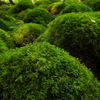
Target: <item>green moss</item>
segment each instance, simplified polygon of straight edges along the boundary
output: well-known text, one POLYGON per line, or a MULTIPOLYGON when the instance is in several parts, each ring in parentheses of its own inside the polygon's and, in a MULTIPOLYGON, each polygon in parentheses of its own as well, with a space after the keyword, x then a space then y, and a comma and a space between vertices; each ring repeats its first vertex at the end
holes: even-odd
POLYGON ((25 10, 24 10, 17 14, 17 17, 20 19, 24 20, 25 15, 32 9, 27 9, 25 10))
POLYGON ((34 41, 38 36, 44 32, 46 28, 44 26, 34 23, 30 23, 28 24, 24 24, 20 26, 20 27, 16 29, 14 33, 12 34, 13 38, 13 39, 15 42, 16 46, 24 46, 29 43, 31 42, 35 42, 34 41))
POLYGON ((40 5, 44 4, 47 5, 52 3, 48 0, 37 0, 39 1, 35 1, 35 5, 39 6, 40 5))
MULTIPOLYGON (((12 39, 9 35, 8 33, 1 29, 0 30, 0 40, 1 40, 6 43, 6 45, 9 49, 14 47, 14 45, 12 41, 12 39)), ((4 45, 5 47, 5 44, 4 45)))
POLYGON ((63 14, 67 13, 76 12, 89 12, 93 10, 88 6, 84 4, 81 4, 73 3, 69 5, 63 9, 61 13, 63 14))
POLYGON ((5 42, 3 42, 0 38, 0 54, 8 50, 8 47, 7 47, 5 42))
POLYGON ((11 50, 0 55, 0 95, 1 99, 20 100, 90 100, 88 99, 96 100, 94 99, 99 100, 100 98, 100 82, 97 81, 94 77, 92 73, 82 64, 76 59, 68 54, 67 52, 45 42, 41 42, 39 43, 31 44, 24 47, 11 50))
POLYGON ((0 8, 1 11, 10 11, 8 10, 12 7, 10 5, 4 4, 5 5, 1 5, 0 8))
POLYGON ((98 0, 83 0, 83 3, 91 7, 92 8, 95 2, 100 1, 98 0))
MULTIPOLYGON (((49 24, 47 30, 36 40, 39 41, 45 41, 50 42, 50 43, 65 49, 66 51, 70 52, 70 54, 76 57, 81 59, 87 66, 87 67, 91 68, 95 75, 100 72, 99 60, 100 54, 98 58, 96 46, 99 46, 100 31, 100 20, 95 17, 91 16, 90 17, 87 13, 81 14, 83 13, 68 13, 70 14, 65 14, 56 18, 56 19, 49 24)), ((99 47, 98 50, 99 52, 99 47)))
POLYGON ((26 23, 30 23, 30 22, 44 25, 45 26, 51 21, 53 20, 53 16, 46 10, 42 8, 34 8, 33 10, 29 11, 26 15, 24 20, 26 23))
POLYGON ((66 3, 60 2, 54 2, 56 3, 52 3, 48 8, 50 13, 55 15, 60 13, 66 6, 66 3))
POLYGON ((93 8, 94 11, 100 11, 100 0, 94 3, 92 8, 93 8))
POLYGON ((18 13, 24 10, 29 8, 32 9, 36 6, 31 2, 33 1, 30 0, 22 0, 20 1, 14 6, 10 9, 10 12, 14 13, 18 13))

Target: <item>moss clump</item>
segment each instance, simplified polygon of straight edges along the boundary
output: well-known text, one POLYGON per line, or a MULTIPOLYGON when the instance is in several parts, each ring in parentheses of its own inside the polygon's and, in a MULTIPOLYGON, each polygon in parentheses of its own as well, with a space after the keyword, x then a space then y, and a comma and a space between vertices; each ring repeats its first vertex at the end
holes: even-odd
POLYGON ((2 11, 9 11, 10 7, 10 5, 6 4, 2 5, 0 7, 1 12, 2 11))
POLYGON ((35 1, 35 5, 37 5, 37 6, 45 4, 46 5, 50 4, 52 3, 48 0, 37 0, 39 1, 35 1))
POLYGON ((100 11, 100 0, 94 3, 92 8, 93 8, 94 11, 100 11))
POLYGON ((16 46, 24 46, 29 43, 31 42, 35 42, 34 41, 38 36, 44 32, 46 28, 44 26, 34 23, 30 23, 22 25, 18 28, 16 28, 18 29, 14 31, 16 32, 12 34, 13 38, 13 39, 15 42, 16 46))
MULTIPOLYGON (((95 17, 90 16, 84 13, 85 14, 79 13, 68 13, 70 14, 65 14, 56 18, 56 19, 49 24, 47 29, 44 33, 44 34, 40 36, 37 40, 38 41, 46 41, 50 42, 50 43, 65 49, 66 51, 70 52, 70 54, 81 59, 86 65, 94 71, 99 71, 98 73, 100 73, 100 68, 99 60, 100 54, 98 58, 96 53, 97 53, 95 46, 96 48, 96 45, 99 45, 100 31, 100 20, 95 17)), ((98 72, 94 72, 95 74, 98 72)))
POLYGON ((0 95, 1 99, 20 100, 47 100, 88 100, 90 99, 95 100, 95 98, 98 100, 100 99, 100 84, 90 71, 82 64, 76 59, 68 54, 67 52, 45 42, 39 42, 41 43, 36 43, 27 45, 27 46, 8 51, 0 55, 0 95))
POLYGON ((26 23, 30 23, 30 22, 44 25, 45 27, 51 20, 52 22, 53 18, 51 14, 46 10, 42 8, 34 8, 33 10, 29 11, 26 15, 24 20, 26 23))
POLYGON ((5 23, 3 19, 0 19, 0 29, 7 30, 9 30, 9 28, 5 23))
POLYGON ((19 19, 24 20, 25 15, 32 9, 27 9, 22 11, 16 15, 19 19))
POLYGON ((0 38, 0 54, 8 50, 8 47, 7 47, 5 42, 3 42, 0 38))
POLYGON ((84 4, 85 4, 91 7, 92 8, 94 4, 95 3, 100 0, 82 0, 84 4))
POLYGON ((82 3, 82 1, 80 0, 63 0, 63 2, 67 4, 78 3, 82 3))
POLYGON ((32 3, 32 0, 22 0, 20 1, 14 6, 10 9, 10 12, 14 13, 18 13, 29 8, 32 9, 36 6, 32 3))
POLYGON ((67 13, 76 12, 89 12, 93 10, 88 6, 84 4, 80 4, 74 3, 72 4, 71 4, 64 8, 61 13, 63 14, 67 13))
POLYGON ((12 30, 12 27, 15 27, 14 23, 11 22, 6 20, 10 20, 10 16, 5 16, 5 18, 4 19, 0 18, 0 29, 6 30, 6 31, 11 31, 12 30), (8 17, 9 17, 9 18, 8 17), (8 19, 7 19, 8 18, 8 19), (5 19, 5 20, 4 20, 5 19))
POLYGON ((62 10, 63 9, 66 7, 66 3, 62 2, 54 2, 56 3, 52 3, 48 8, 49 12, 54 15, 59 14, 62 10))
MULTIPOLYGON (((1 40, 6 43, 6 45, 9 49, 14 47, 14 45, 12 41, 12 39, 9 35, 9 34, 4 31, 5 30, 0 29, 0 40, 1 40)), ((5 44, 4 43, 4 45, 5 45, 5 44)))

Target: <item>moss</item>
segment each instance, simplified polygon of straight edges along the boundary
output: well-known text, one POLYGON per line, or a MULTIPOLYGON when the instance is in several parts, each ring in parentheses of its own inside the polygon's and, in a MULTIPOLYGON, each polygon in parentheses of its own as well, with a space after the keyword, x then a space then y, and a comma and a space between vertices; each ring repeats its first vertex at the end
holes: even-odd
POLYGON ((52 3, 48 0, 37 0, 39 1, 35 1, 35 5, 39 6, 40 5, 44 4, 47 5, 52 3))
POLYGON ((41 24, 45 26, 51 21, 53 20, 53 16, 46 10, 42 8, 34 8, 34 9, 28 12, 25 17, 24 22, 28 23, 32 22, 33 23, 41 24))
POLYGON ((66 3, 60 2, 54 2, 56 3, 52 3, 48 8, 49 12, 54 15, 58 14, 66 7, 66 3))
POLYGON ((12 7, 11 6, 7 4, 4 4, 0 6, 0 10, 3 11, 10 11, 8 10, 12 7))
POLYGON ((8 50, 8 48, 5 42, 3 42, 0 38, 0 54, 8 50))
POLYGON ((20 27, 16 29, 14 33, 12 34, 13 38, 13 39, 15 42, 16 46, 24 46, 29 43, 31 42, 35 42, 34 41, 38 36, 44 32, 46 28, 44 26, 34 23, 27 23, 29 24, 24 24, 20 26, 20 27))
POLYGON ((1 99, 22 100, 29 100, 27 99, 34 100, 83 100, 90 100, 88 99, 96 100, 94 99, 99 100, 100 98, 100 83, 87 68, 76 59, 68 54, 67 52, 45 42, 41 42, 39 43, 30 44, 26 46, 21 48, 17 48, 4 53, 0 56, 0 95, 1 99))
POLYGON ((98 57, 96 49, 96 46, 99 46, 100 30, 99 32, 100 26, 100 20, 98 18, 91 16, 87 15, 87 13, 81 14, 83 13, 68 13, 70 14, 65 14, 56 18, 56 19, 49 24, 47 30, 36 40, 39 41, 45 41, 50 42, 50 43, 65 49, 66 51, 70 52, 70 54, 78 58, 79 58, 85 63, 87 67, 91 68, 95 75, 100 73, 99 59, 100 55, 98 57))
MULTIPOLYGON (((12 38, 10 37, 8 33, 1 29, 0 30, 0 40, 1 40, 5 43, 6 43, 6 45, 9 49, 14 47, 14 43, 12 42, 12 38)), ((5 44, 3 45, 5 46, 5 44)))
POLYGON ((22 0, 20 1, 14 6, 10 9, 10 12, 14 13, 18 13, 29 8, 32 9, 36 6, 31 2, 33 1, 30 0, 22 0))
POLYGON ((94 11, 100 11, 100 1, 98 1, 94 3, 92 8, 93 8, 94 11))
POLYGON ((25 15, 32 9, 27 9, 22 11, 16 15, 19 19, 24 20, 25 15))
POLYGON ((89 12, 93 10, 88 6, 84 4, 81 4, 73 3, 69 5, 63 9, 61 13, 63 14, 67 13, 76 12, 89 12))

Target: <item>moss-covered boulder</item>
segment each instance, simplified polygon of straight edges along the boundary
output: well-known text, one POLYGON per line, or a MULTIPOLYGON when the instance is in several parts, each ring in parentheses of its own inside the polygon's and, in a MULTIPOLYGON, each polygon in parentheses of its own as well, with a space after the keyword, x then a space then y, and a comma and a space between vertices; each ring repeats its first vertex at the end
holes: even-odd
MULTIPOLYGON (((97 56, 97 52, 95 47, 98 46, 99 46, 100 32, 100 19, 96 18, 97 17, 90 16, 84 13, 85 14, 79 13, 68 13, 70 14, 65 14, 56 18, 56 19, 49 24, 47 29, 44 33, 44 34, 40 36, 37 40, 38 41, 46 41, 50 42, 50 43, 65 49, 66 51, 70 52, 70 54, 81 59, 87 66, 88 67, 92 69, 93 71, 99 71, 98 74, 100 73, 100 67, 99 60, 100 54, 98 58, 97 56)), ((95 72, 96 75, 97 72, 95 72)))
POLYGON ((11 100, 91 100, 100 100, 100 83, 87 68, 76 59, 68 54, 67 52, 45 42, 39 42, 41 43, 30 44, 24 47, 14 49, 4 53, 0 56, 0 96, 1 100, 5 99, 6 100, 10 99, 11 100))
MULTIPOLYGON (((14 43, 12 42, 12 38, 10 37, 8 33, 1 29, 0 30, 0 40, 1 40, 6 43, 6 45, 9 49, 14 47, 14 43)), ((4 45, 5 45, 5 44, 4 43, 4 45)))
POLYGON ((15 26, 16 25, 12 22, 10 21, 14 21, 13 17, 8 15, 4 15, 4 17, 2 16, 0 16, 4 18, 0 18, 0 29, 2 29, 8 31, 12 31, 15 26))
POLYGON ((36 7, 32 2, 32 0, 22 0, 20 1, 10 9, 10 12, 14 13, 18 13, 29 8, 32 9, 35 7, 36 7))
POLYGON ((78 3, 82 3, 82 0, 60 0, 67 4, 78 3))
POLYGON ((4 4, 0 6, 0 10, 3 11, 10 11, 8 10, 12 7, 11 6, 7 4, 4 4))
POLYGON ((73 3, 69 5, 64 8, 61 13, 63 14, 67 13, 76 12, 89 12, 93 10, 88 6, 84 4, 81 4, 73 3))
POLYGON ((82 0, 84 4, 85 4, 91 7, 92 8, 94 4, 95 3, 100 0, 82 0))
POLYGON ((0 29, 7 30, 9 30, 9 26, 7 26, 7 25, 3 19, 0 19, 0 29))
POLYGON ((5 42, 3 42, 0 38, 0 54, 8 50, 8 48, 5 42))
POLYGON ((97 12, 84 12, 88 15, 93 16, 99 19, 100 19, 100 11, 95 11, 97 12))
POLYGON ((48 0, 37 0, 39 1, 35 1, 35 5, 37 5, 37 6, 45 4, 46 5, 50 4, 52 3, 48 0))
POLYGON ((94 11, 100 11, 100 0, 99 0, 93 4, 93 7, 92 7, 94 11))
POLYGON ((52 3, 48 8, 49 12, 54 15, 58 14, 68 5, 66 3, 62 2, 54 2, 56 3, 52 3))
POLYGON ((35 8, 33 9, 27 13, 24 20, 26 23, 30 23, 30 22, 44 25, 45 26, 51 21, 53 20, 53 16, 46 10, 42 8, 35 8))
POLYGON ((12 35, 14 41, 17 47, 18 46, 24 46, 29 43, 31 42, 35 42, 34 41, 40 34, 44 33, 44 32, 46 28, 43 26, 39 24, 33 23, 27 23, 29 24, 24 24, 20 26, 20 27, 16 29, 14 33, 12 35))

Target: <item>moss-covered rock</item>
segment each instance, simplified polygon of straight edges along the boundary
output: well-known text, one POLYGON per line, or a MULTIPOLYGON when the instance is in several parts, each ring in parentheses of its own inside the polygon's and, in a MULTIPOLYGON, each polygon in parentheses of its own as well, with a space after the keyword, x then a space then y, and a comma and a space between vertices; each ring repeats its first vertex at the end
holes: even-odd
POLYGON ((31 42, 35 42, 34 41, 40 34, 44 33, 44 32, 46 28, 43 26, 39 24, 33 23, 27 23, 29 24, 24 24, 20 26, 20 27, 16 29, 14 33, 12 34, 13 38, 13 39, 15 42, 16 46, 24 46, 29 43, 31 42))
POLYGON ((85 4, 91 7, 92 8, 94 3, 100 0, 82 0, 84 4, 85 4))
POLYGON ((44 25, 45 26, 51 21, 53 20, 53 16, 46 10, 42 8, 35 8, 33 9, 27 13, 24 20, 26 23, 30 23, 30 22, 44 25))
POLYGON ((15 27, 15 24, 11 22, 6 20, 10 20, 10 18, 11 16, 5 16, 5 18, 4 19, 0 18, 0 29, 6 30, 6 31, 10 31, 13 30, 13 27, 15 27), (4 20, 5 19, 5 20, 4 20))
MULTIPOLYGON (((85 14, 79 13, 68 13, 70 14, 65 14, 56 18, 56 19, 49 24, 47 30, 36 40, 39 41, 46 41, 50 42, 50 43, 65 49, 66 51, 70 52, 70 54, 81 59, 86 65, 94 71, 99 71, 98 73, 100 73, 100 68, 99 60, 100 54, 98 58, 97 56, 97 52, 95 47, 98 46, 99 46, 100 32, 100 19, 96 18, 97 17, 90 16, 84 13, 85 14)), ((95 74, 98 72, 94 72, 95 74)))
POLYGON ((52 3, 48 8, 49 12, 54 15, 58 14, 67 6, 66 3, 62 2, 54 2, 56 3, 52 3))
POLYGON ((44 4, 47 5, 52 3, 48 0, 37 0, 39 1, 35 1, 35 5, 39 6, 40 5, 44 4))
POLYGON ((0 54, 8 50, 8 47, 7 47, 5 42, 3 42, 0 38, 0 54))
POLYGON ((60 0, 67 4, 78 3, 82 3, 82 0, 60 0))
POLYGON ((32 2, 32 0, 22 0, 20 1, 10 9, 10 12, 14 13, 18 13, 29 8, 32 9, 35 7, 36 7, 32 2))
POLYGON ((100 0, 94 3, 92 8, 93 8, 94 11, 100 11, 100 0))
POLYGON ((76 59, 68 54, 67 52, 45 42, 37 43, 28 45, 24 47, 11 50, 0 55, 0 98, 3 100, 3 99, 8 100, 8 99, 13 100, 91 100, 99 100, 100 98, 100 83, 87 68, 76 59))
POLYGON ((93 10, 88 6, 84 4, 80 4, 74 3, 72 4, 71 4, 64 8, 61 13, 63 14, 67 13, 76 12, 89 12, 93 10))
MULTIPOLYGON (((10 37, 8 33, 1 29, 0 30, 0 40, 1 40, 6 43, 6 45, 9 49, 14 47, 14 43, 12 42, 12 38, 10 37)), ((4 43, 4 45, 5 45, 5 44, 4 43)))
POLYGON ((19 19, 24 20, 25 15, 32 9, 27 9, 22 11, 16 15, 19 19))
POLYGON ((3 11, 10 11, 8 10, 12 7, 11 6, 7 4, 4 4, 0 6, 0 10, 3 11))

